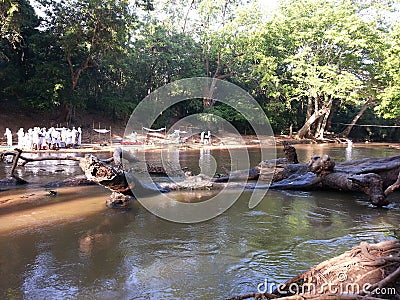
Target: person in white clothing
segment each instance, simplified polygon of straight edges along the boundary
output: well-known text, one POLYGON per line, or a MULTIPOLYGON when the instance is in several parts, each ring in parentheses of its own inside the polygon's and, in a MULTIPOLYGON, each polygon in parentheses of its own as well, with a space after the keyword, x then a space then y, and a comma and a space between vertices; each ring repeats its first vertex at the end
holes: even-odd
POLYGON ((17 133, 18 141, 18 149, 23 149, 24 145, 24 129, 22 128, 20 128, 17 133))
POLYGON ((45 134, 45 144, 48 150, 49 149, 51 148, 52 142, 51 134, 54 128, 52 127, 48 129, 45 134))
POLYGON ((61 146, 61 136, 59 131, 55 129, 54 128, 51 132, 51 139, 52 149, 56 149, 56 150, 60 148, 61 146))
POLYGON ((66 132, 66 148, 68 148, 72 146, 73 145, 72 142, 72 131, 69 129, 67 129, 66 132))
POLYGON ((66 128, 62 128, 61 130, 61 134, 60 136, 61 138, 60 147, 64 147, 65 148, 67 144, 67 135, 68 133, 66 128))
POLYGON ((8 128, 6 128, 4 136, 5 134, 7 141, 7 146, 10 147, 12 146, 12 134, 10 129, 8 128))
POLYGON ((32 150, 33 144, 33 132, 32 128, 29 128, 27 132, 24 137, 24 145, 25 149, 32 150))
POLYGON ((81 127, 78 127, 77 131, 78 133, 78 135, 77 140, 78 138, 77 145, 80 146, 81 146, 82 138, 82 131, 81 127))
POLYGON ((39 150, 40 144, 39 129, 38 127, 34 127, 34 129, 32 133, 32 145, 31 149, 35 150, 39 150))
POLYGON ((76 144, 77 130, 76 131, 75 127, 73 127, 70 134, 71 136, 71 142, 72 146, 75 146, 76 144))
POLYGON ((206 136, 205 137, 204 143, 207 144, 211 144, 211 133, 212 132, 208 131, 206 136))

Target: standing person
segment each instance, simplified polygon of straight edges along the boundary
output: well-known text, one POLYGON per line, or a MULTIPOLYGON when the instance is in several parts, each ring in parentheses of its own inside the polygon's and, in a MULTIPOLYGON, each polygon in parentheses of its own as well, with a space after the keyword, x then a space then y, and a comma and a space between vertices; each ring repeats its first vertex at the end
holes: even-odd
POLYGON ((17 133, 18 141, 18 149, 23 149, 24 145, 24 129, 22 128, 20 128, 17 133))
POLYGON ((10 147, 12 146, 12 134, 10 129, 8 128, 6 128, 4 136, 5 134, 7 141, 7 146, 10 147))
POLYGON ((69 129, 67 129, 66 132, 66 139, 65 144, 66 142, 66 148, 68 148, 72 146, 72 131, 69 129))
POLYGON ((75 127, 73 127, 70 134, 71 134, 71 143, 73 147, 76 145, 77 129, 76 131, 75 127))
POLYGON ((43 129, 38 128, 39 140, 38 146, 39 150, 44 150, 43 147, 43 146, 45 143, 45 136, 46 128, 41 128, 43 129))
POLYGON ((33 146, 33 132, 32 128, 29 128, 25 135, 24 140, 25 140, 24 145, 25 149, 32 150, 33 146))
POLYGON ((63 127, 61 130, 61 138, 60 147, 66 148, 64 147, 66 147, 67 137, 67 129, 63 127))
POLYGON ((51 138, 52 148, 56 150, 58 150, 61 146, 61 135, 59 131, 55 129, 51 131, 51 138))
POLYGON ((200 139, 200 143, 203 144, 204 143, 204 139, 205 133, 204 130, 202 133, 201 131, 200 139))
POLYGON ((32 145, 31 149, 34 150, 40 150, 40 132, 39 134, 40 129, 38 127, 34 127, 32 134, 32 145))
POLYGON ((78 133, 78 138, 77 136, 78 140, 77 145, 80 146, 81 146, 82 138, 82 131, 81 127, 78 127, 77 131, 78 133))
POLYGON ((55 129, 52 127, 48 129, 45 134, 45 143, 47 147, 47 149, 51 149, 52 147, 52 136, 51 138, 52 131, 55 129))

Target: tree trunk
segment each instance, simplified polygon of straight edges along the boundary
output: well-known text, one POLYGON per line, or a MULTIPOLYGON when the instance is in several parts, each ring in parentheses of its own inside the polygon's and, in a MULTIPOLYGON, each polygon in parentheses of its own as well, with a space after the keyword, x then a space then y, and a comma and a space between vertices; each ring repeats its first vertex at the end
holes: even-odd
POLYGON ((328 117, 327 124, 325 130, 331 130, 332 126, 332 119, 336 112, 340 104, 340 100, 334 100, 332 103, 331 111, 328 117), (334 104, 336 105, 333 105, 334 104))
POLYGON ((361 109, 356 115, 351 122, 345 129, 341 134, 344 138, 347 138, 349 135, 354 126, 357 122, 360 119, 367 109, 374 105, 374 98, 371 97, 371 98, 366 101, 361 109))
POLYGON ((306 134, 309 130, 310 128, 320 117, 328 112, 331 105, 332 99, 331 99, 328 104, 317 111, 314 111, 310 118, 308 118, 303 126, 297 133, 295 137, 298 139, 300 139, 304 138, 306 134))
POLYGON ((315 98, 311 97, 308 97, 307 102, 307 108, 306 119, 308 119, 312 116, 313 112, 313 103, 314 105, 313 100, 315 98))
MULTIPOLYGON (((69 159, 78 161, 88 180, 96 183, 105 187, 113 192, 110 203, 113 207, 128 200, 136 195, 146 195, 150 193, 165 192, 172 190, 193 190, 231 188, 244 187, 248 189, 265 188, 261 181, 266 180, 273 183, 268 187, 272 189, 312 190, 326 190, 333 189, 341 191, 360 192, 367 194, 374 205, 383 206, 388 204, 386 196, 400 187, 400 155, 396 156, 380 158, 368 158, 337 163, 330 159, 328 155, 312 157, 308 164, 298 164, 294 146, 286 144, 284 150, 286 158, 264 161, 257 166, 248 170, 240 170, 232 172, 222 178, 210 178, 202 174, 195 176, 185 176, 181 181, 165 182, 161 184, 147 183, 139 181, 133 173, 125 172, 121 166, 121 157, 135 163, 137 160, 133 155, 126 153, 119 148, 115 149, 114 157, 103 161, 92 155, 88 155, 84 157, 43 157, 32 159, 23 157, 20 152, 7 152, 1 156, 14 155, 14 165, 20 158, 26 163, 32 161, 69 159), (258 183, 248 183, 248 179, 256 179, 258 183), (114 162, 113 166, 110 162, 114 162), (235 180, 239 182, 231 182, 235 180)), ((6 180, 0 182, 0 184, 13 184, 6 180)))
POLYGON ((220 189, 224 187, 230 187, 234 188, 241 186, 247 188, 262 188, 262 185, 250 184, 248 180, 259 178, 259 182, 266 179, 272 183, 269 188, 276 189, 309 190, 326 190, 333 189, 343 191, 366 193, 373 205, 382 206, 389 204, 385 197, 397 187, 400 165, 400 156, 380 158, 370 158, 344 162, 336 163, 327 155, 314 157, 306 164, 290 163, 298 161, 293 153, 294 147, 286 145, 285 153, 287 158, 262 162, 257 166, 251 169, 231 172, 226 176, 218 178, 210 178, 201 174, 196 176, 187 176, 180 181, 172 182, 164 182, 155 188, 150 189, 134 178, 133 174, 124 172, 91 157, 86 159, 86 163, 80 164, 88 178, 115 192, 127 195, 133 195, 132 190, 136 193, 155 191, 161 187, 165 190, 185 190, 220 189), (125 176, 132 176, 130 180, 126 182, 125 176), (128 186, 128 182, 134 182, 134 186, 128 186))
MULTIPOLYGON (((272 184, 269 188, 276 189, 304 190, 333 189, 342 191, 361 192, 367 194, 374 205, 379 206, 384 206, 388 204, 386 196, 396 189, 400 170, 400 156, 396 156, 380 158, 369 158, 343 162, 335 163, 326 155, 322 157, 317 156, 312 158, 308 164, 277 164, 272 184)), ((270 173, 272 168, 268 169, 267 161, 260 164, 260 178, 262 178, 264 172, 270 173)))
POLYGON ((317 130, 315 134, 315 138, 318 139, 324 139, 324 134, 327 124, 327 123, 332 111, 332 105, 333 101, 330 101, 328 107, 327 106, 327 111, 324 115, 320 117, 319 121, 319 125, 317 130))

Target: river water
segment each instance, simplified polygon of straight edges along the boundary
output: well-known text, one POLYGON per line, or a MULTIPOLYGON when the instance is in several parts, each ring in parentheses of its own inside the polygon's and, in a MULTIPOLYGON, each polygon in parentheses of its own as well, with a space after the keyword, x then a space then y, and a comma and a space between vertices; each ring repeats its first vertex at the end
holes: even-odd
MULTIPOLYGON (((400 214, 400 203, 397 192, 390 197, 392 204, 387 208, 378 209, 371 206, 364 195, 333 192, 319 192, 269 191, 261 203, 251 211, 247 206, 251 192, 247 190, 232 207, 221 215, 208 221, 195 224, 179 224, 163 220, 150 213, 138 203, 133 203, 130 210, 113 210, 105 208, 104 203, 109 193, 97 185, 87 187, 57 189, 57 201, 47 205, 45 200, 36 206, 30 206, 20 211, 0 211, 0 299, 222 299, 243 293, 256 292, 259 283, 280 283, 324 260, 340 254, 363 241, 377 242, 389 239, 385 234, 399 226, 400 214)), ((36 182, 38 186, 29 190, 22 188, 0 192, 0 200, 9 197, 27 197, 48 192, 38 184, 80 173, 76 163, 57 164, 53 163, 28 165, 25 171, 20 170, 20 175, 32 182, 36 182)), ((311 155, 329 153, 337 160, 366 157, 396 155, 399 151, 382 145, 356 145, 351 150, 335 145, 297 145, 300 161, 306 161, 311 155)), ((213 150, 207 154, 196 151, 180 152, 182 163, 194 168, 201 156, 211 155, 222 165, 226 164, 226 152, 213 150)), ((191 201, 206 196, 208 192, 175 192, 176 197, 191 201)), ((251 150, 251 161, 257 161, 259 154, 257 150, 251 150)), ((179 155, 170 149, 173 155, 179 155)))

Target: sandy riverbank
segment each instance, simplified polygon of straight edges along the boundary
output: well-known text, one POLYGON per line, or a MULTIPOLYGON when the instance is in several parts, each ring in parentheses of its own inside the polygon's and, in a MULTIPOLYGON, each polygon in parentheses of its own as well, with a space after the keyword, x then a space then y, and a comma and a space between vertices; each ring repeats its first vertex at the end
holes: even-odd
POLYGON ((24 188, 10 189, 6 191, 0 192, 0 233, 24 230, 33 230, 45 226, 49 226, 62 223, 79 221, 87 216, 107 210, 105 204, 105 200, 108 196, 110 192, 99 186, 84 186, 80 187, 67 187, 54 189, 57 194, 52 196, 47 189, 38 187, 34 188, 24 188))

